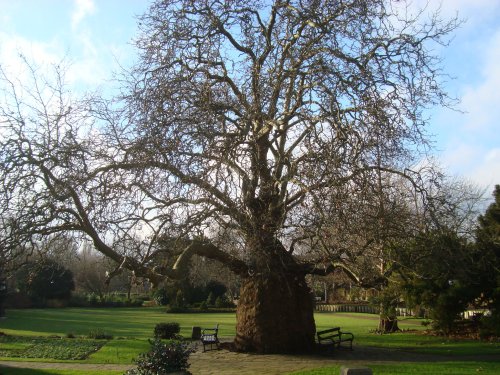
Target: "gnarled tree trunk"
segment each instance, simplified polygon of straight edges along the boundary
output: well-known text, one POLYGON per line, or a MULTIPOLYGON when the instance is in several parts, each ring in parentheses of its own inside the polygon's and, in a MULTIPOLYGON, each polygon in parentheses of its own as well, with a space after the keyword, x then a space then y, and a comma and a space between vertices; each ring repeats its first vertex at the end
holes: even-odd
POLYGON ((378 329, 380 333, 392 333, 400 331, 399 327, 398 326, 398 321, 396 316, 392 317, 384 316, 380 316, 379 324, 379 328, 378 329))
POLYGON ((304 275, 290 272, 278 272, 263 274, 256 274, 243 279, 240 291, 240 297, 237 310, 237 331, 235 341, 236 350, 262 353, 283 353, 306 352, 311 351, 314 347, 315 323, 313 313, 313 305, 310 290, 305 281, 304 275))

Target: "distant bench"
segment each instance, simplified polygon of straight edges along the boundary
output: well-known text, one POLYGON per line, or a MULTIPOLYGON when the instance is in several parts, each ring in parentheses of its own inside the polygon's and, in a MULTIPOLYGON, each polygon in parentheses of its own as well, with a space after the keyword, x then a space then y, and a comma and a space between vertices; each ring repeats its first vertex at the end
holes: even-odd
POLYGON ((329 329, 320 331, 317 332, 318 343, 320 347, 327 348, 335 348, 340 349, 343 343, 349 343, 349 349, 352 350, 352 344, 354 337, 353 333, 347 332, 342 332, 339 327, 329 329))
POLYGON ((217 350, 219 347, 218 330, 219 324, 218 324, 212 329, 204 329, 202 330, 200 339, 203 345, 203 352, 207 351, 206 350, 206 346, 209 345, 211 350, 213 345, 215 345, 217 350))

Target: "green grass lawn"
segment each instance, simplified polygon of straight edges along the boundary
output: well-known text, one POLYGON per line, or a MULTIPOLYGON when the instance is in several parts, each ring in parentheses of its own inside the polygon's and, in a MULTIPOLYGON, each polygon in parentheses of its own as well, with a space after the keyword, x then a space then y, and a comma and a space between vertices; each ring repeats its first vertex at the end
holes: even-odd
POLYGON ((212 327, 219 322, 221 336, 235 336, 235 313, 218 313, 166 314, 164 308, 67 308, 65 309, 42 309, 8 310, 6 319, 0 322, 0 331, 9 334, 30 335, 34 336, 45 335, 54 335, 65 336, 69 333, 79 336, 86 335, 92 330, 99 329, 114 336, 114 338, 151 338, 155 324, 162 322, 179 322, 181 329, 181 335, 190 336, 192 326, 212 327))
MULTIPOLYGON (((372 369, 374 374, 379 375, 414 375, 418 374, 433 375, 468 375, 472 374, 491 375, 498 375, 500 372, 500 364, 497 362, 485 362, 475 361, 467 362, 459 361, 453 362, 442 362, 422 363, 418 362, 402 363, 395 362, 388 364, 374 364, 367 366, 372 369)), ((307 371, 301 371, 289 373, 288 375, 326 375, 339 374, 340 370, 340 366, 329 366, 321 368, 307 371)))
MULTIPOLYGON (((190 337, 192 326, 211 327, 218 323, 220 324, 220 334, 227 337, 234 336, 235 330, 235 313, 177 314, 166 314, 162 308, 68 308, 66 309, 43 309, 9 310, 7 314, 7 319, 0 321, 0 331, 10 335, 35 336, 43 336, 56 335, 64 339, 68 333, 78 337, 88 335, 90 331, 98 329, 112 335, 114 339, 109 341, 101 349, 84 360, 76 361, 82 363, 105 363, 130 364, 139 354, 148 350, 150 346, 147 340, 153 337, 153 329, 156 324, 162 322, 179 322, 181 329, 181 336, 190 337)), ((27 343, 4 343, 0 342, 0 360, 22 360, 11 356, 5 356, 5 350, 24 349, 27 343)), ((45 358, 33 359, 25 358, 23 360, 41 360, 47 362, 65 362, 61 359, 45 358)))
MULTIPOLYGON (((68 308, 66 309, 43 309, 11 310, 7 311, 7 319, 0 321, 0 331, 10 335, 35 336, 57 335, 63 337, 70 333, 78 337, 85 336, 92 330, 98 329, 114 336, 101 349, 84 360, 75 361, 81 363, 107 363, 130 364, 139 353, 147 351, 150 347, 147 339, 152 337, 154 325, 161 322, 176 322, 180 324, 183 337, 190 337, 192 326, 212 327, 219 322, 221 337, 229 338, 234 337, 236 321, 234 313, 214 313, 166 314, 163 308, 68 308)), ((388 335, 378 335, 371 332, 377 327, 378 319, 376 315, 320 312, 315 315, 317 330, 339 326, 345 331, 352 332, 355 336, 355 345, 371 346, 429 353, 454 355, 458 359, 451 365, 443 362, 431 363, 405 363, 397 362, 386 365, 379 364, 372 366, 376 374, 414 374, 418 373, 437 374, 467 374, 471 373, 492 374, 500 373, 500 343, 495 344, 466 340, 452 340, 423 334, 424 327, 419 319, 401 318, 399 325, 405 332, 388 335), (497 353, 499 360, 495 362, 469 361, 460 360, 462 355, 472 356, 497 353)), ((0 350, 22 350, 27 344, 19 342, 8 342, 0 345, 0 350)), ((339 373, 338 367, 332 367, 294 374, 324 374, 339 373)), ((42 374, 80 374, 76 371, 58 372, 46 370, 50 372, 36 372, 42 374)), ((47 358, 42 360, 48 362, 71 362, 47 358)), ((0 359, 5 360, 27 360, 7 356, 0 359)), ((30 359, 35 362, 41 359, 30 359)))
MULTIPOLYGON (((42 369, 34 369, 14 368, 10 368, 6 370, 2 369, 1 374, 6 375, 59 375, 102 375, 104 371, 91 371, 87 370, 83 371, 77 370, 64 370, 42 369)), ((124 373, 121 371, 106 371, 104 375, 121 375, 124 373)))

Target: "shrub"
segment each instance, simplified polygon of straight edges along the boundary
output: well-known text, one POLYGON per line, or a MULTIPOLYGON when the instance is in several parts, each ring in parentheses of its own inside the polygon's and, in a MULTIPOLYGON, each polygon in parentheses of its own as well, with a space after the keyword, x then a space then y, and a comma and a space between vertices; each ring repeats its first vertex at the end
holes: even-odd
POLYGON ((154 331, 154 337, 158 339, 170 339, 175 337, 179 334, 180 330, 180 328, 179 323, 160 323, 155 326, 154 331))
POLYGON ((220 308, 224 307, 224 303, 223 299, 219 296, 218 296, 215 301, 215 307, 220 308))
POLYGON ((164 288, 160 288, 156 290, 155 290, 152 296, 158 306, 164 306, 168 304, 169 300, 168 294, 166 289, 164 288))
POLYGON ((89 306, 94 306, 98 304, 99 303, 99 299, 98 295, 92 292, 87 294, 87 302, 91 305, 89 306))
POLYGON ((179 289, 177 292, 176 297, 175 304, 180 307, 184 307, 185 305, 185 300, 183 292, 179 289))
POLYGON ((112 339, 113 337, 111 334, 107 333, 101 329, 99 328, 98 328, 90 331, 87 336, 90 339, 104 339, 109 340, 107 339, 112 339))
POLYGON ((210 292, 207 298, 206 303, 208 305, 213 305, 214 303, 214 294, 211 292, 210 292))
POLYGON ((233 308, 235 307, 234 303, 233 303, 225 298, 225 296, 220 296, 216 298, 215 303, 215 307, 218 308, 233 308))
POLYGON ((204 301, 200 304, 199 309, 201 311, 207 311, 208 309, 208 307, 206 301, 204 301))
POLYGON ((137 368, 128 371, 124 374, 131 375, 162 375, 174 372, 185 371, 189 366, 188 360, 190 355, 194 350, 188 347, 188 345, 177 341, 172 341, 165 343, 157 339, 153 340, 149 340, 151 345, 151 350, 146 353, 140 354, 138 359, 136 360, 137 368))
POLYGON ((500 314, 496 313, 491 316, 483 316, 480 321, 480 327, 479 334, 481 339, 500 338, 500 314))
POLYGON ((166 311, 168 313, 184 313, 189 311, 184 307, 181 307, 176 305, 172 305, 168 307, 166 311))
POLYGON ((48 259, 34 261, 28 262, 18 269, 16 276, 18 289, 29 296, 40 306, 45 306, 46 300, 51 299, 68 300, 72 292, 75 288, 73 277, 73 273, 60 264, 53 260, 48 259))

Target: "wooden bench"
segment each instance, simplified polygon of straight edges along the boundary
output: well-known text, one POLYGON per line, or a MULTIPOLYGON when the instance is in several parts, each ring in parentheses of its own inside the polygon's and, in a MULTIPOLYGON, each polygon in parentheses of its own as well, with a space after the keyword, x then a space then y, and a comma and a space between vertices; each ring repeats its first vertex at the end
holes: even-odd
POLYGON ((318 343, 320 347, 327 348, 334 348, 341 349, 341 344, 345 343, 349 343, 349 349, 352 350, 352 344, 354 337, 353 333, 348 332, 344 332, 340 331, 340 327, 337 327, 329 329, 320 331, 317 332, 318 343))
POLYGON ((203 352, 207 351, 206 350, 206 346, 210 344, 210 349, 213 349, 213 345, 215 345, 217 350, 219 347, 218 330, 219 324, 217 324, 214 329, 213 327, 212 329, 207 328, 202 330, 200 339, 203 345, 203 352))

